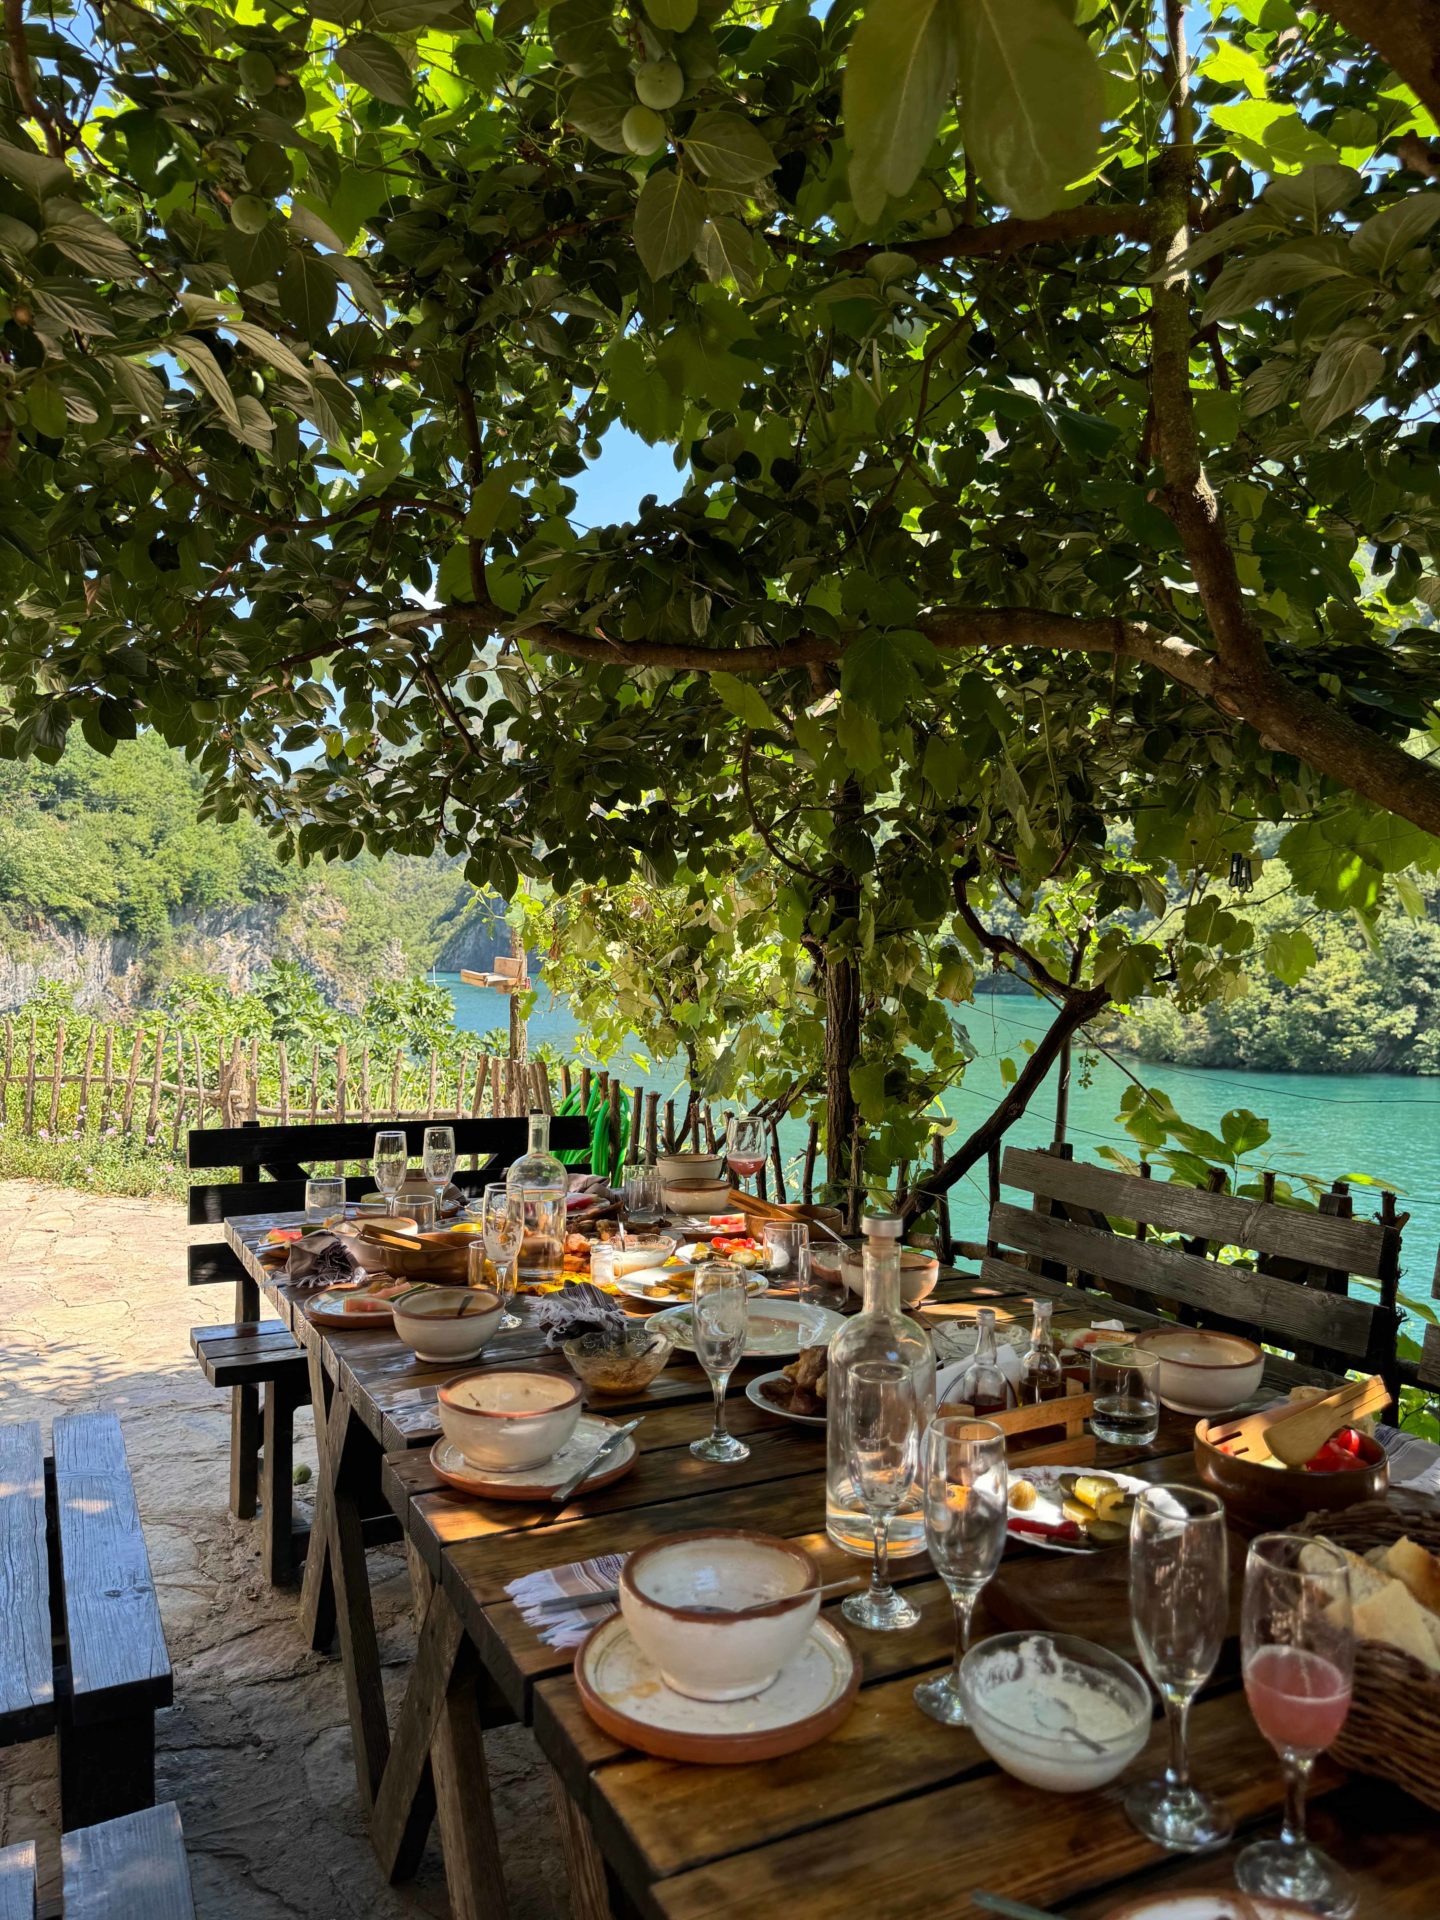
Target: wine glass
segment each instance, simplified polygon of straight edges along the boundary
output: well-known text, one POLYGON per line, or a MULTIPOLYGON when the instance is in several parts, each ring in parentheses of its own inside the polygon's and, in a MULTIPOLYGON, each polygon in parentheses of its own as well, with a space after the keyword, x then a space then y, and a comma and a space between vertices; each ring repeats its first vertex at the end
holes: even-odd
POLYGON ((852 1483, 873 1525, 874 1545, 870 1586, 864 1594, 850 1596, 842 1604, 842 1614, 854 1624, 875 1630, 902 1630, 918 1624, 920 1613, 890 1586, 888 1578, 888 1536, 891 1519, 909 1495, 915 1481, 919 1441, 919 1412, 913 1368, 902 1361, 861 1361, 846 1370, 840 1415, 852 1483))
POLYGON ((1355 1913, 1359 1898, 1349 1876, 1305 1837, 1305 1791, 1315 1759, 1338 1737, 1350 1705, 1355 1646, 1349 1573, 1343 1554, 1326 1544, 1295 1535, 1271 1534, 1254 1539, 1247 1555, 1242 1616, 1242 1660, 1245 1690, 1255 1724, 1280 1756, 1287 1786, 1280 1838, 1253 1842, 1236 1861, 1236 1883, 1249 1895, 1285 1898, 1338 1920, 1355 1913))
POLYGON ((727 1135, 726 1156, 731 1175, 741 1184, 745 1178, 759 1174, 765 1163, 765 1124, 759 1117, 734 1115, 731 1119, 727 1135))
POLYGON ((1004 1432, 994 1422, 955 1416, 937 1416, 926 1429, 921 1463, 927 1545, 932 1563, 950 1592, 956 1615, 956 1643, 952 1668, 917 1685, 913 1696, 923 1712, 946 1725, 965 1725, 966 1716, 959 1688, 960 1664, 969 1647, 974 1607, 983 1588, 996 1571, 1004 1551, 1008 1513, 1008 1473, 1004 1432))
POLYGON ((1171 1751, 1164 1778, 1136 1786, 1126 1795, 1125 1808, 1137 1830, 1161 1847, 1180 1852, 1200 1852, 1225 1843, 1234 1823, 1224 1806, 1190 1784, 1187 1753, 1187 1723, 1192 1700, 1213 1672, 1224 1640, 1228 1614, 1228 1547, 1224 1506, 1213 1493, 1181 1486, 1162 1485, 1146 1489, 1136 1502, 1130 1531, 1130 1596, 1133 1630, 1146 1669, 1161 1698, 1169 1724, 1171 1751))
POLYGON ((426 1128, 424 1136, 422 1165, 425 1179, 435 1188, 435 1203, 437 1219, 442 1211, 444 1196, 455 1167, 456 1153, 453 1127, 449 1125, 433 1125, 426 1128))
POLYGON ((722 1263, 705 1263, 696 1268, 691 1315, 694 1348, 698 1362, 711 1380, 714 1397, 714 1419, 711 1435, 691 1443, 690 1452, 699 1458, 723 1463, 737 1462, 750 1456, 748 1446, 725 1430, 724 1399, 729 1377, 744 1352, 748 1325, 748 1276, 738 1268, 722 1263))
POLYGON ((376 1132, 372 1152, 372 1169, 377 1188, 384 1197, 386 1216, 395 1216, 399 1194, 405 1181, 408 1164, 408 1148, 406 1135, 403 1129, 385 1129, 376 1132))
MULTIPOLYGON (((518 1257, 525 1230, 524 1201, 520 1194, 511 1192, 502 1182, 485 1185, 482 1204, 482 1231, 484 1251, 488 1255, 496 1273, 496 1291, 503 1307, 498 1329, 512 1329, 524 1324, 510 1309, 518 1279, 518 1257)), ((483 1262, 476 1259, 481 1249, 471 1246, 468 1262, 471 1284, 484 1284, 483 1262)))

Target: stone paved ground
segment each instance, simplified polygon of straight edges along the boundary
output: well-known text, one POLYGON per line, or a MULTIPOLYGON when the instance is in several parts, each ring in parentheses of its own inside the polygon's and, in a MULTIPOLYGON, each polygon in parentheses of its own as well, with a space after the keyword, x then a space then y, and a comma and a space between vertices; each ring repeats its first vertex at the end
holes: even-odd
MULTIPOLYGON (((180 1803, 201 1920, 383 1920, 448 1914, 441 1862, 433 1840, 418 1879, 400 1890, 382 1884, 358 1809, 339 1666, 307 1650, 295 1629, 296 1597, 264 1585, 253 1528, 228 1518, 228 1397, 209 1389, 188 1348, 189 1327, 231 1317, 230 1288, 187 1289, 183 1254, 189 1234, 177 1203, 106 1198, 26 1181, 0 1182, 0 1418, 39 1418, 47 1427, 57 1413, 107 1406, 120 1415, 175 1672, 175 1706, 157 1717, 157 1795, 180 1803)), ((558 1920, 570 1909, 539 1755, 527 1733, 511 1728, 486 1737, 513 1920, 558 1920)), ((58 1877, 58 1792, 52 1742, 0 1750, 0 1844, 36 1838, 51 1889, 58 1877)), ((393 1551, 369 1556, 393 1709, 414 1647, 403 1558, 393 1551)), ((297 1460, 314 1465, 308 1412, 297 1440, 297 1460)))

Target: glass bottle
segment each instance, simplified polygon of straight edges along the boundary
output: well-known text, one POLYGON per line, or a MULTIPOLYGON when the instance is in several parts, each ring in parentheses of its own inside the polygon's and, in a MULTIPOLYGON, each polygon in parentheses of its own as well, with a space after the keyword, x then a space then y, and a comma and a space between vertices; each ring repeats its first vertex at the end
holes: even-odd
POLYGON ((523 1282, 553 1282, 562 1280, 569 1175, 564 1165, 548 1148, 550 1117, 540 1109, 532 1109, 529 1115, 529 1142, 527 1152, 508 1169, 505 1184, 508 1192, 520 1194, 524 1210, 524 1233, 519 1256, 518 1277, 523 1282))
POLYGON ((1060 1398, 1064 1391, 1063 1373, 1052 1331, 1053 1300, 1034 1299, 1034 1317, 1030 1344, 1021 1362, 1021 1402, 1027 1404, 1060 1398))
MULTIPOLYGON (((922 1434, 935 1412, 935 1357, 930 1335, 920 1324, 902 1311, 900 1259, 901 1220, 895 1215, 877 1215, 863 1220, 863 1310, 846 1320, 830 1341, 826 1381, 827 1435, 826 1527, 829 1538, 841 1549, 863 1559, 874 1557, 874 1527, 850 1479, 842 1414, 847 1371, 861 1361, 907 1362, 914 1370, 922 1434)), ((889 1531, 889 1558, 908 1557, 925 1550, 923 1495, 919 1480, 893 1517, 889 1531)))
POLYGON ((1014 1403, 1009 1382, 999 1362, 996 1335, 996 1317, 993 1309, 981 1308, 977 1314, 978 1337, 975 1351, 951 1396, 956 1402, 970 1406, 977 1419, 988 1419, 1009 1409, 1014 1403))

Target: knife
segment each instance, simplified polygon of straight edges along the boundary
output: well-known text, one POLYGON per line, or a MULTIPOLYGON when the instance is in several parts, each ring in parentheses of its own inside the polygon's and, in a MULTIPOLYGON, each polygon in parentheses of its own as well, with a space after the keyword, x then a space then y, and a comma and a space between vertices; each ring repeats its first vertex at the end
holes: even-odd
POLYGON ((549 1496, 553 1504, 562 1505, 566 1502, 606 1457, 616 1450, 622 1441, 637 1428, 645 1416, 642 1415, 612 1432, 586 1461, 560 1486, 549 1496))
POLYGON ((986 1911, 1001 1916, 1003 1920, 1054 1920, 1054 1916, 1047 1911, 992 1893, 976 1890, 971 1893, 972 1902, 986 1911))

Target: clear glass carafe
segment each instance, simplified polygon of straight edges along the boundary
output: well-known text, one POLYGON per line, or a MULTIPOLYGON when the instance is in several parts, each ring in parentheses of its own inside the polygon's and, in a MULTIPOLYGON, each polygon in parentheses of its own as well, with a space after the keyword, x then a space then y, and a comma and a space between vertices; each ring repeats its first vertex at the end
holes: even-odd
MULTIPOLYGON (((897 1215, 870 1216, 863 1223, 863 1308, 836 1332, 829 1347, 826 1383, 827 1429, 826 1529, 831 1540, 841 1549, 864 1559, 874 1557, 874 1527, 851 1483, 842 1418, 847 1371, 861 1361, 904 1362, 914 1370, 922 1433, 935 1412, 935 1357, 930 1335, 920 1324, 902 1311, 900 1257, 902 1223, 897 1215)), ((892 1560, 925 1551, 922 1488, 918 1481, 893 1517, 889 1531, 889 1555, 892 1560)))
POLYGON ((1033 1302, 1034 1317, 1030 1344, 1022 1360, 1021 1401, 1027 1404, 1059 1398, 1064 1394, 1063 1372, 1052 1330, 1053 1301, 1036 1298, 1033 1302))
POLYGON ((569 1175, 563 1163, 548 1149, 550 1116, 535 1108, 529 1114, 529 1142, 526 1154, 513 1163, 506 1176, 506 1191, 520 1196, 524 1211, 524 1233, 519 1254, 518 1275, 520 1282, 554 1282, 562 1280, 569 1175))
POLYGON ((1009 1381, 1000 1363, 997 1344, 995 1310, 981 1307, 977 1314, 977 1345, 968 1365, 954 1388, 947 1396, 948 1401, 969 1406, 977 1419, 989 1419, 1010 1409, 1015 1403, 1009 1381))

